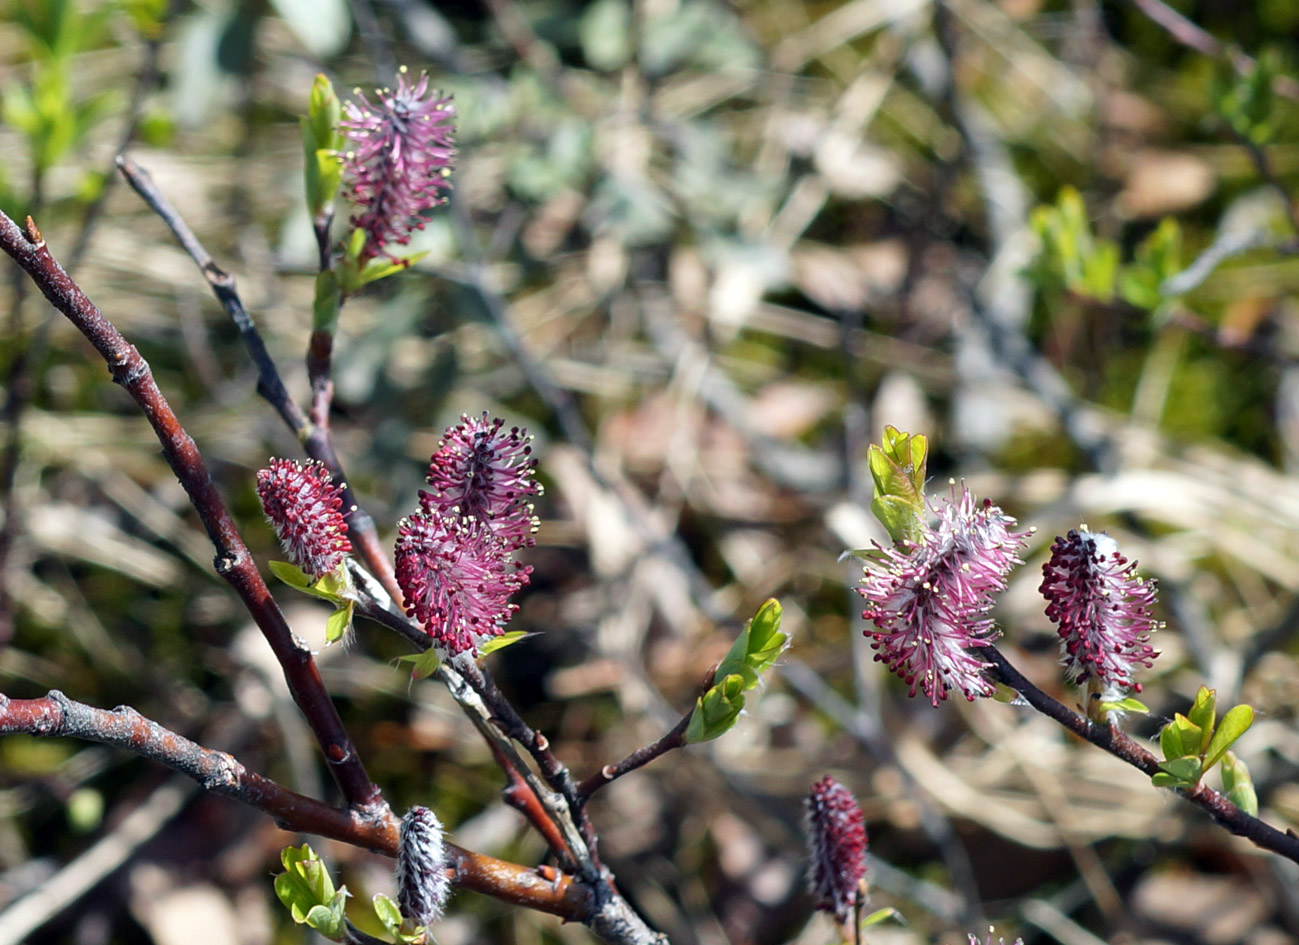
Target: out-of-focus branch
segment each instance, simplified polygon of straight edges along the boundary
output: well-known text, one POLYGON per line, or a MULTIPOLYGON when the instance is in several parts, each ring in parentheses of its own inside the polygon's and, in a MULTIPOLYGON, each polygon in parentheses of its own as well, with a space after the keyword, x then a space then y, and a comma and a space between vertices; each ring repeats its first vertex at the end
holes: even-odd
POLYGON ((121 385, 140 406, 162 445, 164 456, 191 500, 216 550, 215 570, 232 586, 268 642, 283 671, 290 690, 317 739, 348 804, 376 818, 386 817, 386 806, 376 785, 371 781, 329 695, 309 649, 292 634, 213 483, 199 451, 158 388, 147 362, 91 301, 51 255, 33 221, 28 217, 25 233, 6 214, 0 213, 0 247, 23 268, 50 302, 78 328, 104 358, 115 382, 121 385))
MULTIPOLYGON (((41 699, 17 700, 0 694, 0 734, 22 733, 47 737, 73 737, 125 749, 194 779, 204 790, 236 800, 271 815, 282 829, 327 837, 391 857, 397 856, 398 825, 389 813, 377 818, 354 810, 342 810, 292 791, 247 768, 229 754, 205 748, 169 730, 125 705, 106 711, 73 700, 56 690, 41 699)), ((595 903, 589 889, 554 870, 541 871, 497 859, 447 844, 455 884, 509 903, 553 914, 568 920, 589 922, 595 903)))
MULTIPOLYGON (((1238 74, 1247 74, 1255 68, 1256 61, 1237 46, 1223 42, 1159 0, 1132 0, 1133 4, 1147 17, 1161 27, 1178 43, 1211 57, 1226 57, 1238 74)), ((1287 76, 1276 76, 1273 81, 1273 91, 1288 98, 1299 101, 1299 81, 1287 76)))
POLYGON ((125 156, 118 156, 117 167, 131 187, 167 225, 179 243, 199 268, 213 292, 235 325, 259 373, 257 391, 277 412, 299 440, 309 456, 323 463, 336 481, 343 484, 343 504, 350 538, 358 553, 392 598, 400 602, 401 596, 389 559, 380 542, 373 519, 358 503, 336 453, 327 420, 328 409, 326 404, 324 424, 317 415, 313 381, 313 415, 310 422, 287 392, 278 369, 266 348, 254 323, 244 307, 232 276, 220 268, 175 209, 154 183, 147 171, 125 156))
MULTIPOLYGON (((1039 689, 1025 677, 994 647, 981 647, 973 651, 993 664, 996 678, 1019 693, 1031 706, 1082 738, 1151 776, 1161 771, 1158 758, 1134 739, 1114 726, 1096 723, 1079 715, 1039 689)), ((1299 836, 1291 831, 1282 832, 1263 821, 1244 812, 1220 793, 1199 782, 1194 788, 1176 791, 1181 796, 1210 814, 1214 821, 1233 834, 1244 837, 1260 847, 1299 863, 1299 836)))

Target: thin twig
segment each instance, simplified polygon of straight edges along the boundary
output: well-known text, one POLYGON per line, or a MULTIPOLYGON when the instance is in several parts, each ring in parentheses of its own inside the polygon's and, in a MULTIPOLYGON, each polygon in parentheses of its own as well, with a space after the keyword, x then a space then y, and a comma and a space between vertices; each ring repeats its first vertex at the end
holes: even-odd
POLYGON ((106 361, 115 382, 121 385, 140 406, 162 445, 165 458, 188 495, 217 551, 214 568, 234 589, 263 634, 281 666, 291 693, 316 737, 348 804, 375 817, 386 817, 386 807, 378 788, 370 779, 332 701, 309 649, 295 638, 250 555, 234 521, 216 489, 196 444, 184 429, 155 382, 148 364, 53 258, 30 216, 25 232, 0 211, 0 246, 25 270, 49 301, 81 331, 106 361))
POLYGON ((556 858, 565 869, 572 869, 574 861, 572 851, 552 815, 507 753, 502 750, 497 740, 487 739, 489 748, 497 764, 506 775, 507 785, 501 792, 506 803, 521 813, 546 841, 556 858))
MULTIPOLYGON (((1019 672, 996 647, 982 647, 972 651, 992 663, 996 677, 1003 683, 1018 692, 1031 706, 1082 738, 1151 776, 1161 772, 1158 758, 1130 736, 1113 726, 1093 722, 1079 715, 1039 689, 1019 672)), ((1201 783, 1191 788, 1177 788, 1176 793, 1207 812, 1221 826, 1233 834, 1246 838, 1257 846, 1299 863, 1299 836, 1292 831, 1281 832, 1260 819, 1248 815, 1223 795, 1201 783)))
POLYGON ((338 458, 328 425, 310 422, 285 388, 278 369, 266 348, 254 323, 244 307, 232 276, 221 269, 153 181, 148 172, 125 156, 118 156, 117 166, 132 188, 164 222, 197 266, 236 327, 259 372, 257 391, 277 412, 302 444, 308 455, 324 464, 333 478, 343 486, 343 505, 350 538, 359 555, 394 600, 402 600, 388 556, 379 541, 373 518, 359 504, 338 458))
POLYGON ((594 833, 575 799, 571 777, 565 767, 550 752, 545 737, 531 730, 494 686, 487 682, 485 672, 466 656, 459 656, 443 662, 436 672, 483 737, 508 759, 511 770, 523 778, 550 815, 580 879, 595 886, 603 883, 602 869, 592 845, 594 833), (537 777, 518 754, 511 740, 525 747, 537 763, 550 788, 537 777), (566 782, 569 791, 562 790, 566 782))
MULTIPOLYGON (((397 856, 398 825, 389 812, 378 818, 352 810, 340 810, 308 796, 295 793, 251 770, 226 753, 207 749, 169 730, 127 706, 105 711, 70 699, 61 692, 55 691, 40 699, 17 700, 0 694, 0 734, 22 733, 41 737, 72 737, 125 749, 194 779, 206 791, 233 799, 270 815, 283 830, 327 837, 390 857, 397 856)), ((514 904, 577 921, 589 922, 594 904, 590 892, 567 876, 547 870, 544 876, 536 870, 446 844, 456 885, 514 904)))
POLYGON ((687 743, 685 734, 694 711, 692 707, 678 722, 675 726, 652 744, 637 749, 615 764, 605 766, 598 772, 577 785, 577 796, 585 804, 597 791, 621 777, 653 761, 672 750, 684 747, 687 743))

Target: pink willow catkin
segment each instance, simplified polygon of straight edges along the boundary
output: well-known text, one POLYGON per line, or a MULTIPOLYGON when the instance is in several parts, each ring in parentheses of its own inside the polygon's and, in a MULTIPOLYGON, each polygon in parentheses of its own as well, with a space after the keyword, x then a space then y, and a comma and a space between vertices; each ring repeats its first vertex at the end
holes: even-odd
POLYGON ((867 836, 863 814, 852 794, 832 776, 827 775, 812 786, 804 802, 810 858, 808 877, 809 888, 817 908, 832 913, 839 923, 845 922, 857 904, 866 870, 865 856, 867 836))
POLYGON ((257 489, 264 511, 289 562, 316 580, 335 570, 352 549, 342 511, 342 486, 333 482, 331 475, 320 462, 312 461, 302 462, 272 457, 268 466, 257 473, 257 489))
POLYGON ((1028 533, 1009 530, 1017 522, 988 500, 978 503, 963 485, 959 496, 932 508, 938 519, 937 528, 925 523, 920 538, 878 550, 876 559, 866 565, 858 591, 867 603, 862 616, 875 624, 875 629, 865 631, 879 660, 908 684, 911 697, 919 687, 936 707, 955 688, 971 700, 992 695, 996 686, 982 674, 989 665, 969 650, 994 641, 997 632, 990 614, 995 596, 1005 589, 1008 572, 1022 561, 1016 556, 1028 533))
POLYGON ((343 183, 346 196, 358 208, 350 222, 367 233, 361 260, 383 255, 393 258, 388 245, 409 243, 413 231, 424 228, 424 212, 446 202, 455 150, 453 144, 455 110, 450 98, 434 93, 428 99, 429 77, 424 73, 413 86, 407 82, 404 66, 397 78, 396 89, 376 89, 376 102, 372 104, 358 88, 355 93, 360 102, 348 102, 340 125, 352 147, 344 153, 343 183))
POLYGON ((514 427, 506 431, 502 420, 489 421, 485 413, 479 418, 462 417, 461 423, 448 429, 430 463, 428 481, 432 490, 420 493, 420 509, 399 523, 395 560, 396 576, 405 596, 407 613, 419 621, 438 647, 453 655, 476 650, 480 640, 499 635, 518 606, 509 599, 528 583, 532 568, 515 563, 513 552, 532 544, 537 522, 529 499, 542 491, 533 478, 535 466, 526 432, 514 427))

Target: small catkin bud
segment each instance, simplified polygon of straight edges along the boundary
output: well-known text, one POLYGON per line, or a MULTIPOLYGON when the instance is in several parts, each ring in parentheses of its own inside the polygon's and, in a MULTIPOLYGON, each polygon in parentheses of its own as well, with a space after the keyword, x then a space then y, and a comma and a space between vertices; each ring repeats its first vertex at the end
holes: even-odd
POLYGON ((426 807, 414 806, 405 814, 400 826, 396 876, 398 889, 398 903, 403 916, 418 925, 429 926, 441 917, 449 894, 450 882, 445 871, 448 864, 444 846, 442 826, 435 814, 426 807))
POLYGON ((832 776, 828 775, 814 784, 804 802, 810 855, 809 874, 809 887, 819 909, 832 913, 840 924, 847 921, 859 897, 861 884, 866 872, 865 856, 867 837, 863 813, 850 792, 832 776))

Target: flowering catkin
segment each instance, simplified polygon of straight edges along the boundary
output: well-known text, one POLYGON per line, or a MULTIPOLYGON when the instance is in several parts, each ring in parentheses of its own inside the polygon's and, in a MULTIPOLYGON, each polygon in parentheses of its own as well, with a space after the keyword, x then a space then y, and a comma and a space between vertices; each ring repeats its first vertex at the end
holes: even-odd
POLYGON ((268 466, 257 473, 257 489, 264 511, 289 561, 316 580, 333 572, 352 549, 342 511, 342 486, 335 483, 323 465, 315 461, 301 462, 272 457, 268 466))
POLYGON ((448 865, 443 838, 442 825, 434 813, 426 807, 414 806, 404 816, 400 825, 396 875, 398 890, 398 902, 402 915, 417 925, 430 926, 442 916, 449 893, 450 883, 445 871, 448 865))
POLYGON ((959 496, 933 508, 938 518, 937 528, 925 523, 920 537, 879 551, 875 561, 865 568, 858 591, 867 603, 862 616, 874 623, 876 629, 865 631, 879 660, 906 682, 913 697, 919 687, 936 707, 953 688, 964 693, 968 700, 992 695, 996 688, 982 673, 989 665, 969 649, 988 644, 997 636, 990 612, 996 595, 1005 589, 1008 572, 1021 561, 1016 554, 1028 534, 1009 530, 1017 522, 988 500, 978 503, 963 485, 959 496))
POLYGON ((1135 574, 1136 564, 1119 553, 1116 542, 1107 534, 1093 534, 1084 527, 1054 540, 1049 561, 1043 565, 1043 580, 1039 590, 1048 602, 1046 614, 1057 626, 1068 677, 1079 685, 1094 679, 1101 685, 1140 692, 1142 687, 1132 678, 1137 667, 1150 667, 1157 653, 1149 643, 1150 634, 1160 626, 1152 614, 1157 586, 1155 580, 1144 580, 1135 574))
POLYGON ((504 428, 504 421, 499 418, 489 420, 486 412, 479 417, 462 416, 460 424, 448 428, 430 462, 427 479, 431 491, 420 493, 421 506, 426 513, 478 518, 511 549, 532 545, 537 523, 528 498, 541 494, 541 486, 533 479, 536 461, 532 456, 531 438, 520 427, 504 428))
POLYGON ((454 107, 449 98, 435 93, 428 99, 429 77, 424 73, 414 85, 408 84, 404 67, 397 78, 396 89, 376 89, 376 103, 372 103, 357 89, 358 102, 348 102, 340 125, 353 148, 344 153, 343 179, 346 196, 357 206, 357 212, 351 219, 352 225, 367 232, 361 259, 389 254, 389 243, 407 244, 413 231, 424 228, 423 212, 445 202, 453 159, 454 107))
POLYGON ((517 566, 511 559, 506 545, 479 519, 415 512, 399 524, 395 556, 395 576, 405 596, 407 614, 419 621, 438 646, 453 655, 475 649, 479 640, 502 634, 504 624, 518 607, 509 598, 526 584, 531 568, 517 566))
POLYGON ((862 811, 849 791, 832 776, 828 775, 813 785, 804 801, 810 858, 808 877, 809 887, 817 908, 832 913, 840 924, 846 921, 857 902, 861 884, 866 872, 865 854, 867 837, 862 811))

